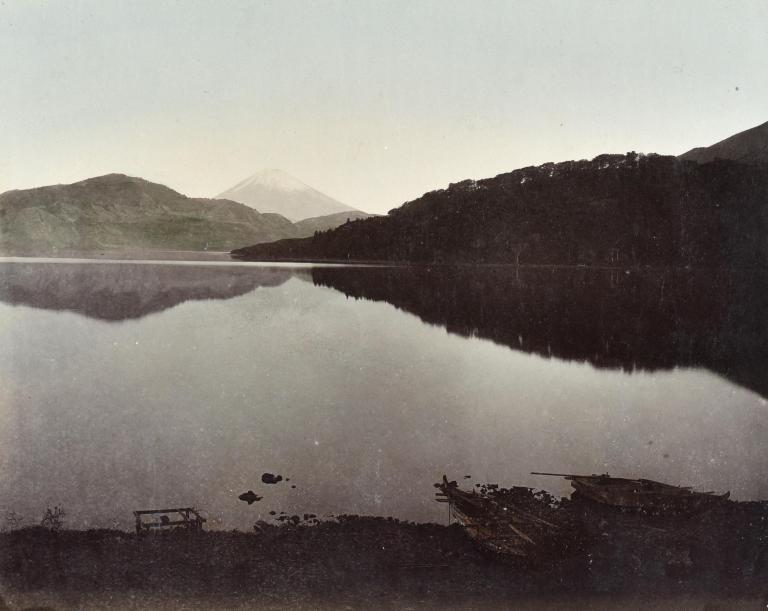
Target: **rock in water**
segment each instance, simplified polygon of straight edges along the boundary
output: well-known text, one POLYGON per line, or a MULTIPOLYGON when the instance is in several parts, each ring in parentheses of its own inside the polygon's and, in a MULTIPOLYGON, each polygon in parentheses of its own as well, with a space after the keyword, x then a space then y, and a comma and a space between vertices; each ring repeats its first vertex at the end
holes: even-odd
POLYGON ((251 489, 249 491, 238 496, 239 500, 245 501, 250 505, 255 502, 260 501, 263 497, 256 495, 251 489))

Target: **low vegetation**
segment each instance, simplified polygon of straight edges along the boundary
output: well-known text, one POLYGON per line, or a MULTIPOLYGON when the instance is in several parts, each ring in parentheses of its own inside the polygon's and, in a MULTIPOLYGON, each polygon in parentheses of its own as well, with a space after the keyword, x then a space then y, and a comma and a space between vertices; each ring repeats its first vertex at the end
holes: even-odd
POLYGON ((683 595, 703 600, 727 598, 757 600, 763 595, 768 566, 768 527, 766 506, 756 503, 730 503, 699 518, 652 522, 602 510, 584 516, 583 544, 572 554, 550 554, 543 558, 502 557, 480 549, 458 525, 414 524, 389 518, 342 516, 332 521, 273 524, 260 523, 253 532, 200 532, 173 531, 142 537, 116 530, 74 531, 37 526, 0 534, 0 577, 11 605, 39 601, 42 593, 67 608, 94 606, 130 607, 137 600, 207 600, 210 608, 246 605, 311 607, 318 602, 330 607, 378 608, 389 606, 471 607, 481 600, 486 607, 530 599, 597 597, 653 596, 658 599, 683 595))

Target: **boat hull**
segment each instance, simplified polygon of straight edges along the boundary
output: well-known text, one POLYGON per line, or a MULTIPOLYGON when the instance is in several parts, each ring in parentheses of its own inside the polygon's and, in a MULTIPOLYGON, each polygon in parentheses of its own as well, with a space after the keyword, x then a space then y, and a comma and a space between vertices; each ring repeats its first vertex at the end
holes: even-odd
POLYGON ((729 498, 729 493, 718 495, 693 492, 687 489, 658 484, 654 482, 647 483, 643 480, 625 480, 621 481, 586 478, 571 478, 571 484, 578 496, 601 504, 624 509, 655 514, 692 514, 706 510, 729 498))

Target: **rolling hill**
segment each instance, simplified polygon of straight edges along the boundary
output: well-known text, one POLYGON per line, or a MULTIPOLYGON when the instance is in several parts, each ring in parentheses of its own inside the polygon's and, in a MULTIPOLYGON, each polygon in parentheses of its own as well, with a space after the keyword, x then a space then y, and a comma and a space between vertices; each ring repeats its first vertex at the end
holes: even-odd
POLYGON ((110 174, 67 185, 48 186, 25 190, 14 190, 0 194, 0 251, 7 253, 36 254, 52 254, 60 250, 85 251, 126 248, 166 250, 230 250, 244 245, 276 240, 297 235, 296 229, 290 221, 278 214, 262 214, 240 203, 219 199, 189 198, 165 186, 121 174, 110 174))

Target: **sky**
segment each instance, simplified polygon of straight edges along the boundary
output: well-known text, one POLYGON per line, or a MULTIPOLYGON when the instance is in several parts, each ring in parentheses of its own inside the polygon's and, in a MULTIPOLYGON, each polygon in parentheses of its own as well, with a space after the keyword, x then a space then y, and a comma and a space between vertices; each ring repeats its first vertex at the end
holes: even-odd
POLYGON ((630 151, 679 154, 695 146, 707 145, 768 120, 768 1, 729 1, 559 2, 471 1, 236 1, 0 0, 0 191, 74 181, 115 171, 159 182, 190 196, 214 196, 258 170, 278 167, 335 198, 366 211, 383 213, 426 192, 468 178, 483 178, 528 165, 630 151))

